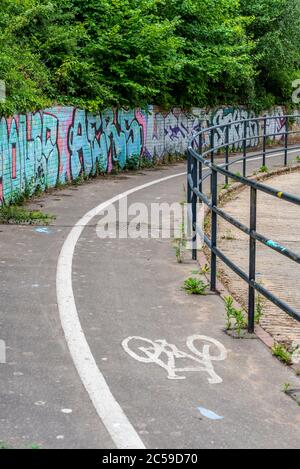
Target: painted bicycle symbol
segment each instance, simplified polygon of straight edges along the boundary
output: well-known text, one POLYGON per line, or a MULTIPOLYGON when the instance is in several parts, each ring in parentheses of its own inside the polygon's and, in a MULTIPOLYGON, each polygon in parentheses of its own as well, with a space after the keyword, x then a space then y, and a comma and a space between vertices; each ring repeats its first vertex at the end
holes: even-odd
POLYGON ((128 337, 122 343, 123 348, 131 357, 140 362, 145 363, 155 363, 167 371, 169 380, 181 380, 186 379, 186 376, 179 375, 179 373, 192 372, 206 372, 209 376, 207 381, 211 384, 219 384, 224 380, 215 373, 213 365, 213 361, 224 361, 227 357, 227 352, 225 348, 221 343, 214 339, 203 335, 194 335, 187 338, 186 345, 191 353, 187 353, 179 350, 175 345, 169 343, 165 340, 158 340, 154 341, 140 337, 128 337), (192 361, 192 365, 180 367, 175 366, 178 360, 192 361))

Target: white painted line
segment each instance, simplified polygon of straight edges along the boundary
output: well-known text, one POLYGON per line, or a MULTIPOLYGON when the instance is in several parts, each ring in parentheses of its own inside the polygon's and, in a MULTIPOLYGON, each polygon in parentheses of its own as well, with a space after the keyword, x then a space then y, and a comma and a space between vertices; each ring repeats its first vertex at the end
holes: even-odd
MULTIPOLYGON (((275 153, 270 155, 266 155, 266 159, 269 159, 275 157, 282 156, 284 155, 284 151, 283 151, 279 153, 275 153)), ((251 159, 251 157, 249 157, 249 161, 255 161, 262 160, 262 156, 261 156, 251 159)), ((292 153, 296 153, 296 152, 300 153, 300 150, 298 149, 294 150, 290 150, 289 149, 288 154, 292 153)), ((242 164, 242 161, 241 162, 242 164)))
POLYGON ((144 444, 124 413, 122 409, 112 394, 105 379, 97 365, 82 329, 76 306, 72 284, 72 266, 75 247, 84 229, 92 219, 112 204, 134 193, 160 183, 186 175, 184 172, 147 183, 124 192, 99 205, 87 213, 78 221, 69 234, 63 246, 58 260, 56 281, 57 299, 61 323, 70 352, 72 358, 81 379, 98 414, 118 449, 145 449, 144 444))

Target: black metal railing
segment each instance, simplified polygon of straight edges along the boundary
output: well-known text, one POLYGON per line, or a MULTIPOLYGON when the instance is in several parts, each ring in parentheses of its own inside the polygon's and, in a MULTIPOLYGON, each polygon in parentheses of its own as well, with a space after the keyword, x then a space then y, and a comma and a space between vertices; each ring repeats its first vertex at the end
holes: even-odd
POLYGON ((300 312, 295 309, 269 291, 256 281, 257 241, 296 263, 300 264, 300 255, 257 232, 257 193, 261 192, 277 198, 279 203, 284 200, 292 204, 300 205, 300 197, 277 190, 247 177, 248 163, 257 159, 261 161, 261 166, 265 167, 268 158, 283 155, 283 164, 287 166, 290 152, 294 153, 300 149, 300 145, 291 145, 290 136, 298 134, 300 139, 300 126, 295 126, 295 121, 300 123, 300 117, 292 115, 269 117, 247 119, 222 125, 205 128, 201 128, 197 134, 192 136, 188 149, 188 177, 187 194, 188 202, 192 207, 193 247, 193 259, 197 261, 197 234, 200 234, 211 252, 211 273, 210 286, 212 291, 216 291, 217 281, 217 262, 218 258, 243 280, 248 284, 248 329, 250 333, 254 332, 255 325, 256 291, 260 294, 294 318, 300 322, 300 312), (218 184, 220 176, 224 178, 226 186, 231 179, 251 188, 249 226, 244 225, 218 207, 218 184), (249 236, 249 272, 245 272, 225 255, 218 247, 217 237, 218 223, 218 216, 249 236), (200 201, 208 207, 211 214, 211 221, 210 238, 197 223, 197 205, 200 201), (231 165, 242 164, 242 175, 230 171, 231 165), (210 178, 210 196, 206 195, 203 188, 203 182, 210 178), (216 162, 217 153, 224 156, 224 161, 216 162), (274 148, 274 139, 281 146, 274 148), (235 156, 230 157, 233 152, 243 154, 235 156), (279 122, 280 130, 274 129, 279 122), (243 131, 237 135, 236 128, 243 131), (205 166, 209 171, 204 175, 205 166), (249 154, 248 149, 253 150, 249 154))

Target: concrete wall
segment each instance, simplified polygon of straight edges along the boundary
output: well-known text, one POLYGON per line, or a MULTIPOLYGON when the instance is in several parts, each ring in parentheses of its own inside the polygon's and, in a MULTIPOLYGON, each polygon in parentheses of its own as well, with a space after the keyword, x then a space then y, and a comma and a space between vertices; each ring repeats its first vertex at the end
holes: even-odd
MULTIPOLYGON (((210 110, 194 108, 190 113, 175 108, 165 113, 155 106, 149 106, 147 110, 110 109, 98 114, 91 114, 73 107, 56 107, 25 115, 19 115, 9 118, 0 118, 0 204, 12 201, 19 194, 24 192, 32 194, 38 188, 42 190, 76 180, 83 175, 92 176, 99 172, 111 172, 115 164, 123 169, 130 158, 138 156, 150 159, 160 160, 167 154, 183 154, 186 150, 190 133, 199 129, 200 121, 203 126, 217 125, 255 116, 253 112, 242 108, 222 107, 210 110)), ((277 108, 267 113, 279 117, 268 124, 268 135, 277 132, 284 133, 284 121, 281 117, 285 109, 277 108)), ((248 146, 256 145, 260 130, 256 124, 248 127, 249 139, 248 146)), ((245 126, 237 125, 232 128, 230 136, 232 142, 243 136, 245 126)), ((221 144, 224 140, 224 132, 221 128, 215 135, 215 144, 221 144)))

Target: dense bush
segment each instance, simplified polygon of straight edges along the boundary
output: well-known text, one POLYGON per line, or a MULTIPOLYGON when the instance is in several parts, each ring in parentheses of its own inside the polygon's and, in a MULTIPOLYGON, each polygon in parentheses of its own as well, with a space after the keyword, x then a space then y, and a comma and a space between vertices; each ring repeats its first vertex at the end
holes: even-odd
POLYGON ((176 104, 186 107, 193 105, 211 105, 231 103, 248 104, 257 107, 288 103, 291 95, 291 81, 295 79, 300 68, 300 11, 299 0, 75 0, 1 0, 0 33, 0 79, 5 80, 7 89, 7 102, 0 105, 0 111, 7 114, 40 108, 54 103, 78 105, 91 110, 98 110, 112 105, 143 106, 147 103, 155 103, 165 107, 176 104))

